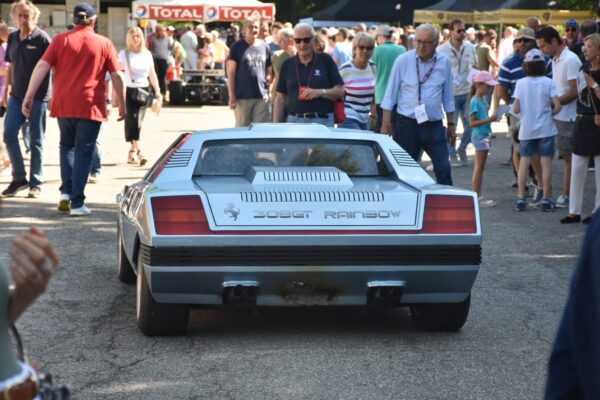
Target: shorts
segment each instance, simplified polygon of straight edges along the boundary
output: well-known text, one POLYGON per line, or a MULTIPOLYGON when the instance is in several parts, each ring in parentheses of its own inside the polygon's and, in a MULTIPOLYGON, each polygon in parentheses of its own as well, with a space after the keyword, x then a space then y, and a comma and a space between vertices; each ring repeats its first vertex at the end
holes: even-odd
POLYGON ((572 148, 571 139, 575 124, 575 121, 562 121, 554 120, 556 126, 558 131, 556 144, 557 146, 559 155, 562 156, 567 155, 572 153, 572 148))
POLYGON ((553 157, 555 152, 555 136, 548 136, 550 137, 538 138, 539 139, 521 140, 520 143, 520 150, 521 156, 526 157, 531 157, 535 155, 539 155, 543 157, 553 157))
POLYGON ((486 151, 490 149, 491 148, 490 141, 489 137, 476 136, 472 136, 471 142, 477 151, 486 151))
POLYGON ((512 145, 513 149, 518 153, 520 152, 519 148, 519 144, 518 135, 520 127, 520 119, 513 115, 510 115, 509 118, 509 130, 508 130, 512 145))

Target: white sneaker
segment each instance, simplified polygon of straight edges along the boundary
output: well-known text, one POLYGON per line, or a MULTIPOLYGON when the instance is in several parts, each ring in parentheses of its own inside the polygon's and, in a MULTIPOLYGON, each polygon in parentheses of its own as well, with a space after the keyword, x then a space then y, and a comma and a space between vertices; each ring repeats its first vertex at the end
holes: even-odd
POLYGON ((58 210, 62 212, 69 212, 70 210, 70 195, 63 193, 61 193, 58 205, 58 210))
POLYGON ((555 203, 556 208, 567 208, 569 205, 569 197, 564 195, 560 195, 557 199, 555 203))
POLYGON ((482 208, 490 208, 496 206, 496 202, 494 200, 490 200, 483 198, 485 197, 480 197, 478 201, 479 203, 479 207, 482 208))
POLYGON ((70 216, 84 216, 89 215, 91 214, 91 210, 84 205, 80 206, 82 207, 71 209, 70 214, 70 216))
POLYGON ((426 167, 426 171, 431 172, 433 172, 434 169, 433 164, 431 164, 426 167))
POLYGON ((451 167, 462 167, 464 166, 463 162, 462 162, 456 157, 451 157, 450 159, 450 163, 451 167))

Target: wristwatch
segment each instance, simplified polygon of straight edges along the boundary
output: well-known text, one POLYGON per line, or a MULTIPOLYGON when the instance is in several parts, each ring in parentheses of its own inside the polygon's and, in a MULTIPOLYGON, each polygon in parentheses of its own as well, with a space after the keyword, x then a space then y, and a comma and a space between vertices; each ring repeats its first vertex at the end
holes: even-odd
POLYGON ((597 82, 594 82, 591 86, 591 87, 594 91, 598 89, 600 86, 597 82))
POLYGON ((322 89, 323 97, 327 97, 327 93, 326 89, 322 89))

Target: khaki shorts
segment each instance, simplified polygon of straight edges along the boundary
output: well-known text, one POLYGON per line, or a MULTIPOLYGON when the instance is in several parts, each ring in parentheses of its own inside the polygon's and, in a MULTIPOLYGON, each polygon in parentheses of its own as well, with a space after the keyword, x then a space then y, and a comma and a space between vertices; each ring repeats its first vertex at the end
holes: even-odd
POLYGON ((558 133, 556 138, 556 142, 558 150, 559 156, 564 156, 572 153, 572 146, 571 141, 572 133, 574 129, 575 121, 564 121, 554 120, 558 133))
POLYGON ((270 122, 270 116, 267 97, 259 99, 238 99, 234 111, 236 123, 235 127, 244 127, 248 126, 252 123, 257 123, 270 122))

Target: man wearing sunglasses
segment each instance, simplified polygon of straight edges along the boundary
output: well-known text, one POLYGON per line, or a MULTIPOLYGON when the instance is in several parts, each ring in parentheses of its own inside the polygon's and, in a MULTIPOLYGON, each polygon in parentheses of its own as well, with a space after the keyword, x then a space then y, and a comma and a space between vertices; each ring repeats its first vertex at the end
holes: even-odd
POLYGON ((583 42, 580 37, 579 26, 578 22, 573 19, 568 19, 565 24, 565 40, 568 47, 570 51, 577 55, 582 63, 585 61, 583 55, 582 46, 583 48, 583 42))
POLYGON ((455 19, 449 24, 450 32, 450 39, 438 47, 437 51, 447 56, 451 63, 452 68, 455 110, 454 115, 454 120, 447 123, 456 125, 460 116, 463 128, 463 134, 460 146, 456 151, 454 144, 449 144, 449 153, 452 167, 460 167, 468 164, 466 149, 471 140, 471 130, 469 122, 468 109, 469 109, 468 100, 470 88, 470 83, 467 79, 471 68, 477 68, 478 64, 477 56, 475 46, 464 38, 466 33, 464 22, 459 19, 455 19))
POLYGON ((297 51, 297 55, 284 61, 281 66, 277 88, 277 95, 274 103, 273 116, 273 122, 283 122, 284 108, 288 111, 287 122, 317 123, 332 127, 334 123, 333 114, 334 101, 343 97, 344 93, 343 81, 333 60, 329 55, 324 53, 318 54, 314 52, 314 40, 315 32, 311 25, 301 22, 294 27, 294 41, 297 51))

